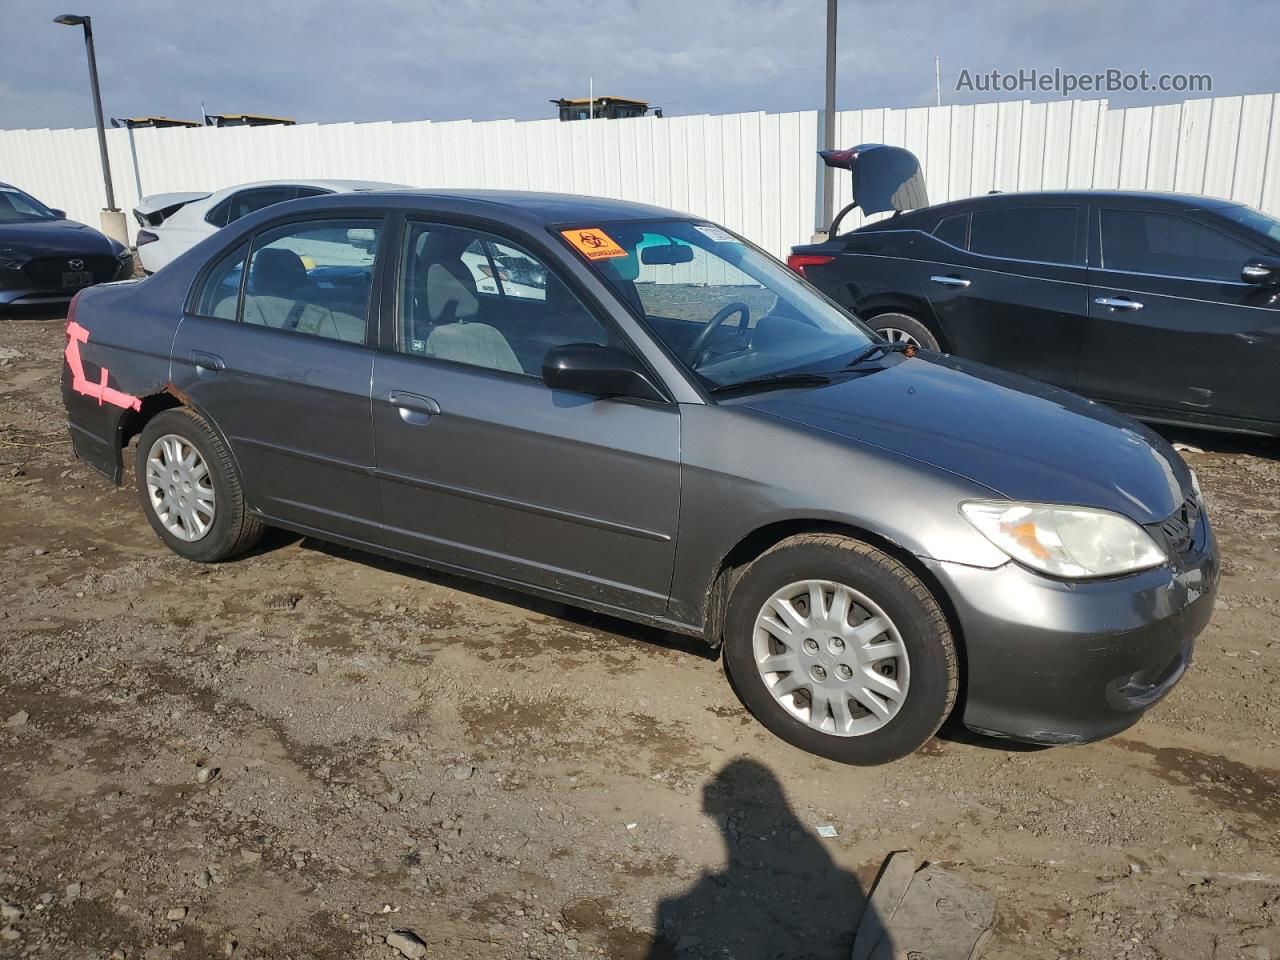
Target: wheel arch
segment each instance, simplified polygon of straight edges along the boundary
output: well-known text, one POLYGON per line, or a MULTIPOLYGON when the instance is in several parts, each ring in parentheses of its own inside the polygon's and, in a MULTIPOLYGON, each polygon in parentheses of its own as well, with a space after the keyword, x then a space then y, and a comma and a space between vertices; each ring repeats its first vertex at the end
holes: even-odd
POLYGON ((747 533, 723 555, 708 584, 704 608, 704 637, 714 650, 720 650, 723 644, 724 620, 733 588, 747 565, 784 540, 800 534, 831 533, 866 542, 894 558, 917 577, 938 603, 951 631, 959 663, 960 680, 957 710, 963 700, 967 673, 965 640, 956 608, 939 580, 927 566, 909 550, 885 536, 853 524, 813 518, 794 518, 772 522, 747 533))
POLYGON ((220 438, 230 454, 233 464, 239 469, 235 451, 228 438, 211 416, 188 395, 169 383, 163 390, 141 397, 141 407, 139 411, 126 410, 117 429, 117 458, 122 459, 123 452, 134 438, 138 436, 155 416, 169 409, 185 408, 200 417, 220 438))
POLYGON ((870 325, 875 326, 872 322, 877 317, 892 313, 903 314, 915 320, 927 328, 934 336, 944 352, 952 352, 949 338, 929 304, 922 300, 908 299, 903 300, 879 301, 860 306, 857 312, 860 317, 870 325))

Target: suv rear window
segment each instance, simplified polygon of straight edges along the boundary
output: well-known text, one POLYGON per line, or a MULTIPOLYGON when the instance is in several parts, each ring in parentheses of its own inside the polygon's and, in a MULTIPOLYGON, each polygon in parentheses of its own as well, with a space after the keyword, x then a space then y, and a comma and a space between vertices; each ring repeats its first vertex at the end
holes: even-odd
POLYGON ((972 215, 969 248, 971 252, 990 256, 1052 263, 1071 264, 1075 262, 1076 207, 1068 206, 1047 207, 1016 207, 974 211, 972 215))

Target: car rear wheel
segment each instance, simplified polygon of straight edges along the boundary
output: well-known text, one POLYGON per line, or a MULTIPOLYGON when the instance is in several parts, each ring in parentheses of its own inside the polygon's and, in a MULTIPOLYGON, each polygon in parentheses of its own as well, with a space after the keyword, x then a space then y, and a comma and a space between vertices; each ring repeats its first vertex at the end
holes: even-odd
POLYGON ((250 549, 262 535, 262 522, 248 513, 238 473, 224 442, 205 420, 184 407, 161 412, 146 424, 138 440, 135 463, 135 475, 141 506, 155 532, 174 552, 195 562, 217 562, 250 549))
POLYGON ((915 318, 903 313, 883 313, 871 319, 870 323, 875 330, 891 342, 900 342, 912 344, 919 348, 936 352, 940 351, 940 346, 936 337, 928 327, 915 318))
POLYGON ((783 739, 810 752, 845 763, 867 765, 890 762, 913 752, 931 738, 953 708, 959 683, 954 639, 937 601, 916 576, 898 561, 865 542, 834 534, 811 534, 789 538, 750 563, 733 590, 726 619, 724 652, 727 670, 743 702, 764 725, 783 739))

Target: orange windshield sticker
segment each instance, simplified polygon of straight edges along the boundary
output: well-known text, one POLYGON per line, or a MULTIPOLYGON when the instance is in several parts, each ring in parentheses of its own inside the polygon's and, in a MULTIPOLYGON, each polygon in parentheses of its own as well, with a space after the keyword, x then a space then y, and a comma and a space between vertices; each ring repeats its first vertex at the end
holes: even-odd
POLYGON ((573 247, 589 260, 596 260, 628 256, 627 252, 602 230, 598 228, 580 228, 561 231, 563 235, 573 247))

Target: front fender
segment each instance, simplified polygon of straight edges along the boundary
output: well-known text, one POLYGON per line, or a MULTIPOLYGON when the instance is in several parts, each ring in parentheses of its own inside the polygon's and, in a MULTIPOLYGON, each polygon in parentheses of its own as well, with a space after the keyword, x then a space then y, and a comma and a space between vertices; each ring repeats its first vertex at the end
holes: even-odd
POLYGON ((992 569, 1007 563, 1009 558, 963 519, 957 507, 965 499, 1001 496, 984 485, 890 451, 818 431, 806 431, 792 424, 743 407, 682 405, 682 469, 680 522, 669 617, 696 625, 703 623, 708 583, 714 579, 726 555, 755 532, 779 524, 847 527, 866 531, 919 558, 992 569))

